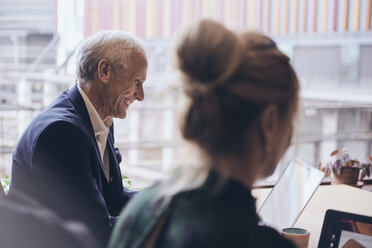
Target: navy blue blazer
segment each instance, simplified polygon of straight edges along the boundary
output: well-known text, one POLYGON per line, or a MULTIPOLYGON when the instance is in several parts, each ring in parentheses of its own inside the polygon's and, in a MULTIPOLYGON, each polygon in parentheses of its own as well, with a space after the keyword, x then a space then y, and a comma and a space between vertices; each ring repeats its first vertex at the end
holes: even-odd
POLYGON ((132 195, 123 188, 120 168, 121 156, 119 150, 114 147, 113 124, 110 128, 107 141, 110 161, 110 181, 106 179, 100 154, 89 115, 82 97, 76 85, 70 89, 65 91, 48 107, 39 114, 30 124, 20 139, 13 153, 12 176, 9 194, 11 195, 13 190, 17 190, 30 196, 55 212, 64 219, 81 221, 89 227, 95 236, 103 244, 107 243, 114 223, 121 210, 132 195))

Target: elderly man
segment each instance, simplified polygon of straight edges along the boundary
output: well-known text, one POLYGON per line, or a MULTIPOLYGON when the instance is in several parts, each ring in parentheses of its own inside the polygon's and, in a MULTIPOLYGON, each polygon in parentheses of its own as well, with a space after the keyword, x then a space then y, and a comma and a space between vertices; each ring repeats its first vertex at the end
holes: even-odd
POLYGON ((136 100, 140 101, 144 100, 143 84, 146 78, 147 64, 147 57, 140 41, 136 38, 122 31, 103 31, 88 38, 82 43, 77 56, 77 84, 65 91, 48 107, 33 120, 22 136, 13 154, 12 181, 10 188, 10 196, 14 189, 23 192, 44 204, 63 218, 69 220, 79 220, 88 225, 97 238, 103 245, 107 243, 111 230, 119 213, 132 195, 123 188, 120 167, 121 156, 118 149, 114 147, 114 140, 112 118, 125 118, 128 106, 136 100))

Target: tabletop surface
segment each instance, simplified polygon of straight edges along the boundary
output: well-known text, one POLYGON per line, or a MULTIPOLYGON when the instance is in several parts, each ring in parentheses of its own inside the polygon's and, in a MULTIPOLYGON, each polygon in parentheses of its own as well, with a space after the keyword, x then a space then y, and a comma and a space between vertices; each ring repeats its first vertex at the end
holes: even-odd
MULTIPOLYGON (((372 216, 372 192, 345 185, 329 185, 325 186, 320 186, 315 193, 301 214, 294 226, 304 228, 311 232, 309 244, 309 248, 317 247, 323 222, 325 213, 328 209, 332 209, 364 215, 372 216)), ((272 189, 256 189, 252 190, 252 194, 257 198, 256 207, 259 208, 272 189)))

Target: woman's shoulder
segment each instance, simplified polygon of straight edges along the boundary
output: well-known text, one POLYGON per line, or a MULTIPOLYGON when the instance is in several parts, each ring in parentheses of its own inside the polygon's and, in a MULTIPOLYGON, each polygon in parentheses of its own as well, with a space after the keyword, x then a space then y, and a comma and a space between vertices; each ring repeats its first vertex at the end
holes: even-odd
POLYGON ((131 213, 133 214, 147 208, 155 208, 157 204, 150 205, 151 202, 161 203, 161 200, 157 201, 156 202, 160 186, 157 182, 155 184, 138 192, 129 202, 126 206, 124 210, 122 211, 121 216, 127 215, 127 214, 131 213))
POLYGON ((148 236, 160 217, 161 217, 166 208, 165 205, 165 197, 158 197, 159 185, 155 183, 155 185, 141 191, 132 199, 130 201, 120 215, 119 219, 116 224, 112 234, 109 246, 117 248, 122 247, 134 247, 144 241, 148 236))
POLYGON ((160 243, 160 247, 256 247, 294 247, 291 243, 283 238, 278 232, 271 228, 258 226, 256 212, 249 205, 255 203, 245 204, 237 204, 229 198, 221 197, 211 198, 203 192, 196 190, 176 194, 169 207, 168 220, 168 224, 162 235, 160 243))
POLYGON ((201 247, 224 247, 267 247, 290 248, 295 248, 295 246, 289 241, 285 239, 277 232, 271 228, 261 227, 251 223, 250 224, 240 221, 234 223, 237 219, 234 217, 228 218, 227 214, 221 217, 196 214, 188 214, 185 212, 181 218, 174 218, 174 216, 170 216, 172 221, 168 223, 167 228, 163 231, 158 247, 174 247, 183 248, 192 247, 196 248, 201 247))
POLYGON ((161 185, 156 185, 141 192, 133 198, 122 213, 113 233, 109 247, 115 248, 126 247, 134 247, 139 246, 145 242, 161 217, 166 215, 166 221, 158 238, 157 247, 246 247, 250 246, 257 247, 294 247, 290 242, 282 238, 280 234, 271 228, 261 227, 257 226, 255 211, 252 209, 248 209, 223 198, 215 198, 207 200, 208 196, 204 192, 197 189, 178 193, 171 198, 167 198, 158 193, 161 189, 161 185))

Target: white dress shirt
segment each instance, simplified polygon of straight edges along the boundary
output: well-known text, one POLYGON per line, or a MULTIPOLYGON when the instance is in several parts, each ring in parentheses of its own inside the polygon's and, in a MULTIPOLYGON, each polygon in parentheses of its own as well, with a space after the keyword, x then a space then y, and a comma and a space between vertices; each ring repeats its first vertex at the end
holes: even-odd
POLYGON ((110 165, 109 161, 108 150, 106 147, 107 141, 107 137, 109 132, 109 128, 106 126, 86 94, 85 93, 80 87, 78 84, 77 87, 83 99, 87 109, 93 128, 95 135, 95 136, 100 153, 101 157, 104 167, 104 172, 107 179, 108 181, 109 179, 109 173, 110 165))

